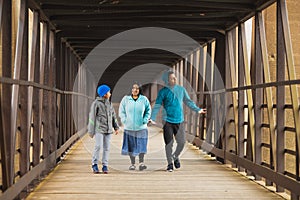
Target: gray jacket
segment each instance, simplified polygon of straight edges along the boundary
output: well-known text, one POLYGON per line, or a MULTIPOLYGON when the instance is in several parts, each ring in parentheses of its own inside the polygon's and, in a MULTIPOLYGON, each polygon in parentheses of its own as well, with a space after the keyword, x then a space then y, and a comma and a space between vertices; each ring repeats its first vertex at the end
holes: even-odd
POLYGON ((95 133, 109 134, 113 133, 113 127, 114 129, 115 130, 120 129, 119 128, 115 112, 113 107, 109 100, 102 97, 97 97, 94 101, 91 106, 89 115, 88 132, 92 138, 95 133))

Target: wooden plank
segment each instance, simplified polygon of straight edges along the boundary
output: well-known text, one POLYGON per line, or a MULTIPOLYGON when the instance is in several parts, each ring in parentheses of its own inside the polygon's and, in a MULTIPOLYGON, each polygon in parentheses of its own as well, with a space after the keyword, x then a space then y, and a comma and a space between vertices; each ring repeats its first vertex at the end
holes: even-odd
POLYGON ((182 168, 176 170, 172 173, 165 171, 166 164, 163 139, 160 129, 152 127, 149 130, 149 139, 148 152, 145 157, 145 162, 149 168, 144 171, 128 171, 130 163, 129 157, 120 155, 120 149, 122 142, 122 133, 112 136, 109 166, 109 174, 93 174, 91 170, 91 153, 95 141, 86 135, 71 149, 66 157, 36 189, 27 198, 28 200, 45 198, 56 199, 137 199, 208 199, 282 199, 280 196, 262 187, 233 170, 217 163, 214 159, 204 153, 194 146, 187 144, 181 157, 182 168))

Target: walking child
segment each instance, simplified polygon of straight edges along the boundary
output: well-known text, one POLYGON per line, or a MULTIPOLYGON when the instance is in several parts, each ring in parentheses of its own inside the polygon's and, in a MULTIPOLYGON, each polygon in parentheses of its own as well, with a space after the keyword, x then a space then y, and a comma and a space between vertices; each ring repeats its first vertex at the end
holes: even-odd
POLYGON ((99 95, 94 101, 91 106, 89 115, 88 132, 91 137, 95 139, 95 144, 94 151, 92 157, 92 169, 94 173, 99 173, 98 163, 100 158, 100 149, 103 148, 102 161, 102 169, 103 173, 108 174, 108 164, 109 156, 110 142, 113 131, 115 131, 115 134, 118 134, 119 127, 114 109, 109 99, 111 95, 109 86, 105 85, 100 85, 97 89, 97 94, 99 95))

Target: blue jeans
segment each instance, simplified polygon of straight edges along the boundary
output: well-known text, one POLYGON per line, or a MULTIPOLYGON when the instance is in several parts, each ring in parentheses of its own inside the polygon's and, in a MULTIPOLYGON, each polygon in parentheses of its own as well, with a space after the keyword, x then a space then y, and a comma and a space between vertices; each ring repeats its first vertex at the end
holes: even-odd
POLYGON ((103 150, 102 161, 102 165, 107 166, 108 166, 109 153, 110 145, 111 135, 113 134, 106 134, 96 133, 95 136, 95 145, 93 154, 92 159, 92 165, 94 164, 98 164, 98 162, 100 158, 100 153, 101 147, 103 150))

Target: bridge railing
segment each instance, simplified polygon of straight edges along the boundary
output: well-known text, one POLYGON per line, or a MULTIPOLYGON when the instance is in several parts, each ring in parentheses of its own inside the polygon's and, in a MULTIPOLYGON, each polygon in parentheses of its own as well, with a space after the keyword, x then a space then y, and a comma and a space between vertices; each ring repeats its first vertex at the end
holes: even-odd
MULTIPOLYGON (((276 41, 276 59, 270 62, 270 53, 267 48, 266 31, 263 11, 257 12, 253 18, 252 36, 252 47, 249 60, 247 51, 245 23, 241 23, 235 28, 226 32, 224 39, 216 39, 217 45, 208 44, 200 54, 205 58, 200 58, 200 64, 204 59, 217 63, 213 58, 205 56, 210 52, 219 52, 214 47, 220 45, 225 46, 226 54, 224 66, 215 64, 215 70, 223 71, 224 88, 208 87, 203 87, 203 83, 198 83, 192 86, 196 90, 198 105, 208 108, 207 116, 196 116, 187 110, 186 117, 186 126, 189 137, 189 141, 205 151, 217 157, 218 160, 224 163, 230 163, 241 172, 245 172, 256 180, 263 180, 266 186, 274 186, 277 192, 286 192, 290 194, 292 199, 299 199, 300 191, 300 163, 300 121, 299 114, 300 110, 299 97, 300 79, 298 74, 300 67, 295 65, 291 36, 287 14, 287 9, 285 1, 277 1, 272 8, 276 15, 276 22, 277 26, 275 31, 276 41), (223 113, 225 117, 224 125, 220 124, 223 113)), ((211 63, 205 63, 197 68, 211 73, 211 63)), ((194 77, 183 74, 190 83, 194 82, 194 77)), ((216 58, 221 55, 216 53, 216 58)))
MULTIPOLYGON (((84 88, 85 78, 84 73, 78 73, 81 66, 80 61, 66 41, 56 34, 53 27, 35 7, 23 1, 1 1, 0 6, 1 41, 0 45, 2 49, 0 57, 2 62, 1 69, 0 85, 1 89, 0 94, 0 150, 1 154, 0 167, 0 182, 1 190, 0 199, 6 199, 23 198, 22 191, 27 192, 33 184, 37 182, 54 167, 72 144, 86 132, 86 126, 76 127, 75 122, 80 119, 73 115, 72 104, 72 96, 79 96, 84 99, 84 106, 88 106, 92 98, 72 91, 76 76, 82 76, 77 85, 84 88), (13 29, 11 28, 14 24, 18 25, 13 29)), ((87 117, 87 112, 79 114, 87 117)), ((80 123, 86 125, 86 121, 80 123)))

